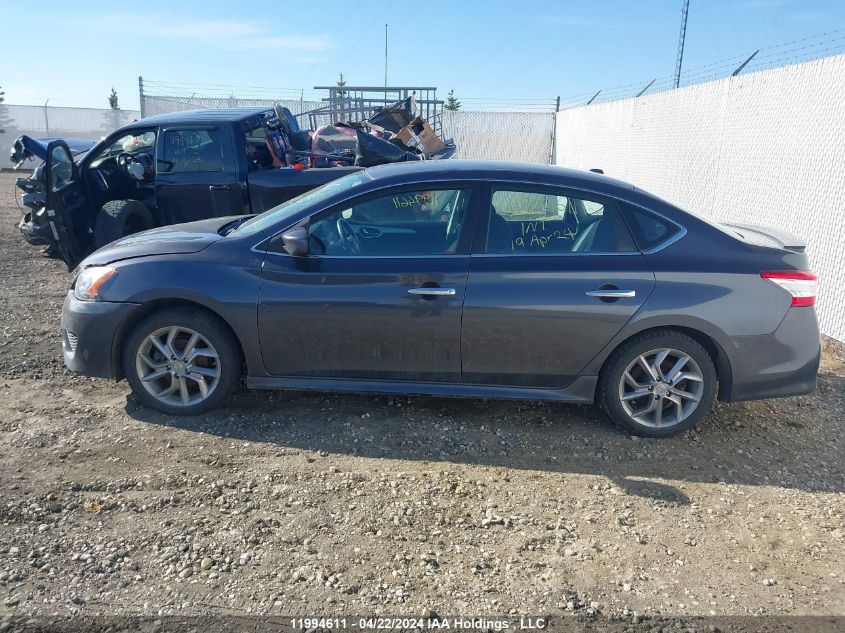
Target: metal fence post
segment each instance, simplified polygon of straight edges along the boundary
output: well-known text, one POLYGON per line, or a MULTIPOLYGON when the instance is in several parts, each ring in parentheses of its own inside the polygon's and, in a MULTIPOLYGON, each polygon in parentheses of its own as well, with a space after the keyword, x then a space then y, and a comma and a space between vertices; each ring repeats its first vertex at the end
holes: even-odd
POLYGON ((553 115, 553 124, 551 136, 551 147, 549 160, 549 164, 552 165, 556 164, 556 138, 558 113, 560 108, 560 96, 556 96, 555 109, 553 115))
POLYGON ((145 100, 143 82, 143 76, 138 76, 139 92, 140 118, 145 118, 145 100))

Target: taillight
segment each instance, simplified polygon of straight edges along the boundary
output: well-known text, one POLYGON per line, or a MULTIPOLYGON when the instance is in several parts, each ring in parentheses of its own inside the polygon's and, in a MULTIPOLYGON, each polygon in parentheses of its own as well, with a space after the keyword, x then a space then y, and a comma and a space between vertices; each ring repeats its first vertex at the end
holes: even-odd
POLYGON ((766 271, 761 273, 761 277, 768 280, 782 288, 792 296, 791 307, 811 306, 815 304, 818 288, 818 282, 817 277, 814 273, 807 271, 766 271))

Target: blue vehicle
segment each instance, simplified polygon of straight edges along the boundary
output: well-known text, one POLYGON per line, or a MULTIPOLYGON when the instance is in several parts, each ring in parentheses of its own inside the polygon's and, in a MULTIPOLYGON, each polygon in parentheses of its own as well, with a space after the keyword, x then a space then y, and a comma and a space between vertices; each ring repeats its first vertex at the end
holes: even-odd
POLYGON ((142 403, 170 414, 196 414, 221 405, 244 379, 248 388, 430 394, 601 403, 612 419, 633 433, 660 438, 688 429, 704 418, 716 398, 732 401, 804 394, 815 390, 821 347, 815 309, 816 277, 809 271, 804 245, 796 238, 763 228, 715 225, 627 184, 596 174, 545 166, 476 161, 432 161, 375 167, 326 184, 257 216, 217 218, 152 230, 123 239, 86 257, 65 301, 61 323, 65 364, 74 371, 103 378, 126 379, 142 403))

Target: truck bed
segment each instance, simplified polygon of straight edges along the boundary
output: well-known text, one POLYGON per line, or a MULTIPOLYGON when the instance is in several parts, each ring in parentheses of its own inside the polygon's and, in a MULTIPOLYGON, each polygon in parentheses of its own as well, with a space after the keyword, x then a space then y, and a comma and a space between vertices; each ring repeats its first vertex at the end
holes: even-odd
POLYGON ((253 213, 260 213, 265 211, 310 190, 344 176, 363 170, 363 167, 350 166, 342 167, 315 168, 302 170, 288 169, 274 169, 251 172, 248 176, 248 188, 251 207, 253 213))

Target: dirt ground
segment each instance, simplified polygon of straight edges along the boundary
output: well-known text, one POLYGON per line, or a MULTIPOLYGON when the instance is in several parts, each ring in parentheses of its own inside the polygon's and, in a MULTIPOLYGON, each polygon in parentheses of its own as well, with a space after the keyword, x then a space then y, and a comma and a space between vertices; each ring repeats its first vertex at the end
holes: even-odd
POLYGON ((105 616, 406 615, 545 616, 571 622, 614 622, 654 631, 693 616, 742 616, 845 615, 845 365, 826 356, 816 394, 807 397, 718 406, 699 428, 673 440, 641 440, 614 429, 598 408, 522 402, 264 392, 240 392, 225 409, 197 418, 172 418, 140 407, 125 384, 74 376, 61 363, 58 329, 61 302, 71 277, 62 264, 19 239, 12 174, 0 174, 0 631, 12 630, 27 619, 105 616))

